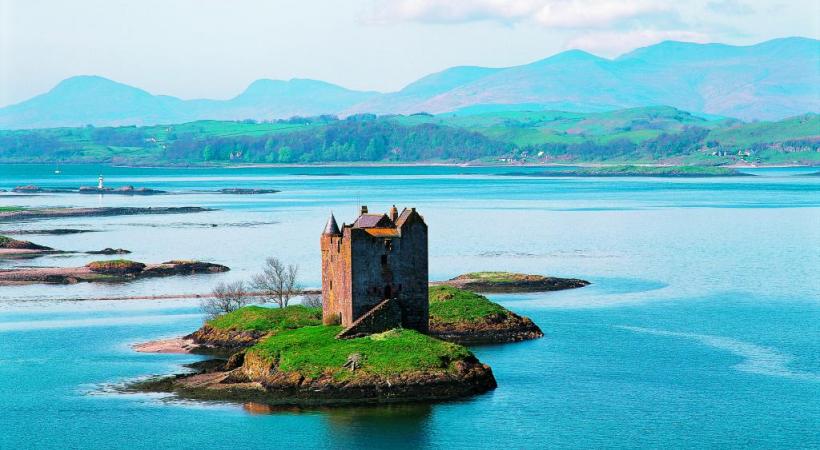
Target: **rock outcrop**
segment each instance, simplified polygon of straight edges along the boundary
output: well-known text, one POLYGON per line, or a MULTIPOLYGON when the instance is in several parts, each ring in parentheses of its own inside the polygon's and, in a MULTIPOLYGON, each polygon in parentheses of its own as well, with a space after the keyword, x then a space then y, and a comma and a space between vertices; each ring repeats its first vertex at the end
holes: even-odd
POLYGON ((513 293, 542 292, 572 289, 587 286, 589 282, 582 279, 550 277, 536 275, 502 272, 476 272, 460 275, 447 281, 431 283, 431 285, 447 285, 470 291, 484 293, 513 293))
POLYGON ((87 254, 110 255, 130 254, 132 252, 126 249, 118 248, 115 249, 108 247, 104 249, 97 251, 89 251, 85 253, 87 254))
POLYGON ((507 343, 540 338, 544 336, 542 330, 530 319, 508 311, 504 314, 492 314, 479 321, 454 323, 443 323, 431 318, 429 334, 440 339, 464 345, 473 345, 507 343))

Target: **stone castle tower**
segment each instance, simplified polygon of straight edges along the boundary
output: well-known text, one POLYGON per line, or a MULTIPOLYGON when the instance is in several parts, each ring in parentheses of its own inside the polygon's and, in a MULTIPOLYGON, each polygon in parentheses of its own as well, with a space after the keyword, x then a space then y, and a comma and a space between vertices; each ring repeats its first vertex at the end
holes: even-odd
POLYGON ((427 333, 428 327, 428 250, 427 227, 422 216, 413 208, 403 210, 400 214, 394 205, 387 214, 369 214, 366 206, 362 206, 360 215, 352 225, 344 225, 340 228, 332 214, 321 236, 323 320, 325 324, 339 323, 348 328, 339 335, 345 337, 373 333, 400 326, 427 333))

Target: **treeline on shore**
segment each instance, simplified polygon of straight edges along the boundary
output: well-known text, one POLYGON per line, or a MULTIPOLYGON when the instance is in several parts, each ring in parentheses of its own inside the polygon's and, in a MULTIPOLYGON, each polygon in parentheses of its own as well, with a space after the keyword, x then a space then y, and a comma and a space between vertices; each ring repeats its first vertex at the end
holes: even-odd
POLYGON ((612 137, 575 135, 548 139, 544 142, 522 140, 511 137, 522 131, 538 130, 510 119, 488 128, 464 126, 462 122, 411 120, 404 116, 380 116, 361 114, 342 119, 332 116, 297 118, 261 123, 251 121, 231 122, 205 121, 186 124, 143 127, 130 126, 97 128, 93 127, 0 131, 0 162, 96 162, 119 163, 284 163, 454 161, 550 161, 661 160, 685 155, 754 157, 767 151, 814 153, 820 152, 820 140, 816 136, 787 139, 759 134, 758 138, 741 146, 728 144, 712 138, 715 127, 681 124, 675 128, 653 129, 641 138, 623 135, 624 128, 612 132, 612 137))

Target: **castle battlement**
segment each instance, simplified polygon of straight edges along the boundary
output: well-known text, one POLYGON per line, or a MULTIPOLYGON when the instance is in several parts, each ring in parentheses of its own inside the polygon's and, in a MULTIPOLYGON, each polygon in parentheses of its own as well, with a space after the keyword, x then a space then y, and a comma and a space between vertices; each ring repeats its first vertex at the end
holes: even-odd
MULTIPOLYGON (((400 214, 394 206, 385 214, 371 214, 364 205, 357 219, 350 225, 343 224, 340 228, 332 214, 321 236, 323 320, 326 324, 339 323, 347 328, 386 300, 391 300, 399 306, 401 327, 427 332, 429 319, 428 302, 428 251, 427 226, 422 216, 413 208, 402 210, 400 214)), ((367 323, 395 322, 399 320, 371 320, 367 323)), ((383 308, 379 308, 396 312, 396 308, 383 308)), ((374 329, 369 332, 384 331, 374 329)))

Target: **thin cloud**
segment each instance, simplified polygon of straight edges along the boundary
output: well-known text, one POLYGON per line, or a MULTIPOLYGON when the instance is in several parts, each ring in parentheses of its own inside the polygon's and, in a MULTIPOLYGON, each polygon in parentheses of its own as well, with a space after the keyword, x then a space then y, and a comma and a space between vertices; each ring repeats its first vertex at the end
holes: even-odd
POLYGON ((615 26, 621 22, 661 13, 672 13, 673 9, 663 2, 647 0, 388 0, 383 0, 375 3, 370 15, 370 21, 383 23, 409 21, 428 23, 460 23, 480 21, 493 21, 509 24, 529 21, 549 28, 607 28, 615 26))
POLYGON ((716 13, 723 14, 746 15, 754 14, 755 10, 748 4, 737 0, 715 0, 707 3, 707 8, 716 13))

